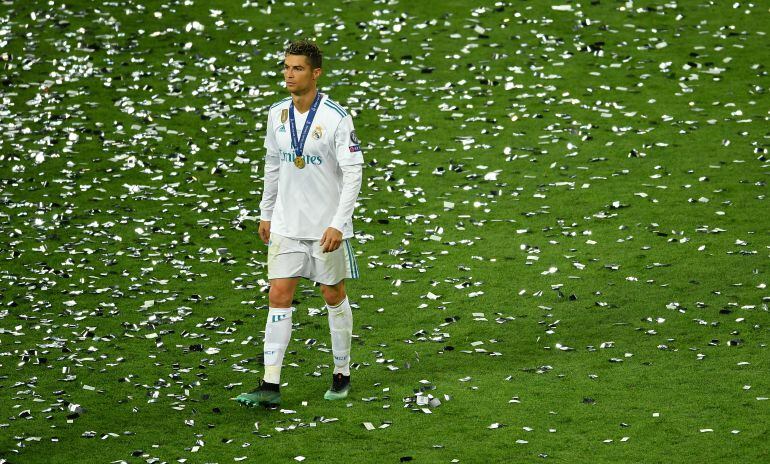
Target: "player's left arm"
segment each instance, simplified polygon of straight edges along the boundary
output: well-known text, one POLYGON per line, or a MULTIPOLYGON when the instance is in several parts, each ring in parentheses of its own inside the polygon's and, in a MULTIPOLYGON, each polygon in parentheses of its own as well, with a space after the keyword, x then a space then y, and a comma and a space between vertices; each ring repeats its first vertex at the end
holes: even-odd
POLYGON ((342 241, 342 232, 344 225, 351 220, 362 182, 362 172, 363 158, 359 142, 353 127, 352 118, 348 115, 343 118, 335 132, 335 149, 338 163, 342 172, 342 189, 336 213, 329 227, 325 230, 320 243, 324 252, 334 251, 339 247, 342 241))

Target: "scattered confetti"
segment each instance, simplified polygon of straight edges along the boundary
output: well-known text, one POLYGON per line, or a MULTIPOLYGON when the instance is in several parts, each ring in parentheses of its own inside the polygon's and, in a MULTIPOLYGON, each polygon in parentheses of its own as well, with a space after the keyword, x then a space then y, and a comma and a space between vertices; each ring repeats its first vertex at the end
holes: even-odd
MULTIPOLYGON (((446 435, 430 449, 455 463, 483 459, 455 446, 470 424, 454 420, 458 411, 471 403, 483 428, 517 430, 528 439, 507 436, 524 450, 541 442, 539 434, 567 441, 578 435, 607 443, 606 453, 628 440, 581 416, 598 408, 624 413, 623 432, 645 449, 645 422, 673 421, 707 401, 721 412, 703 424, 731 423, 731 435, 754 436, 757 424, 730 412, 767 406, 763 369, 768 342, 767 229, 768 174, 766 12, 761 4, 705 2, 692 10, 672 2, 649 6, 634 2, 449 4, 441 13, 402 2, 378 0, 363 6, 246 1, 219 5, 183 0, 175 2, 101 2, 92 8, 5 1, 0 16, 0 189, 0 428, 6 439, 0 462, 45 460, 43 454, 64 447, 120 463, 132 456, 148 462, 247 461, 258 441, 279 448, 298 430, 311 442, 329 430, 411 437, 440 426, 446 435), (353 374, 355 397, 342 404, 339 418, 322 416, 337 407, 319 402, 332 368, 325 309, 313 284, 301 282, 293 304, 298 308, 293 342, 286 358, 283 405, 272 410, 230 410, 226 399, 255 385, 262 374, 261 348, 268 289, 265 248, 256 237, 262 184, 264 115, 269 105, 286 96, 279 69, 285 42, 295 36, 313 36, 326 52, 321 86, 354 115, 368 163, 356 211, 356 235, 351 241, 364 276, 349 289, 356 316, 353 374), (675 410, 659 400, 688 382, 729 387, 735 395, 692 394, 675 410), (100 429, 151 421, 174 434, 179 450, 160 445, 153 429, 100 429), (568 409, 550 411, 553 390, 575 392, 568 409), (631 391, 641 404, 632 412, 607 391, 631 391), (525 427, 505 408, 534 410, 525 427)), ((698 427, 701 442, 723 432, 698 427)), ((667 456, 666 447, 648 447, 651 458, 667 456)))

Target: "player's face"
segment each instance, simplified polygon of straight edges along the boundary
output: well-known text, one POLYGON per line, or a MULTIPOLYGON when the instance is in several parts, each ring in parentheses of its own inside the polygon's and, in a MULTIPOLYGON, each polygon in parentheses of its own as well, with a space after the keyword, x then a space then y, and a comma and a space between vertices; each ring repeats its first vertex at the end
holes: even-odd
POLYGON ((286 88, 291 94, 301 95, 306 93, 316 87, 316 81, 321 73, 321 69, 317 68, 313 69, 307 56, 301 55, 292 55, 285 55, 283 71, 286 88))

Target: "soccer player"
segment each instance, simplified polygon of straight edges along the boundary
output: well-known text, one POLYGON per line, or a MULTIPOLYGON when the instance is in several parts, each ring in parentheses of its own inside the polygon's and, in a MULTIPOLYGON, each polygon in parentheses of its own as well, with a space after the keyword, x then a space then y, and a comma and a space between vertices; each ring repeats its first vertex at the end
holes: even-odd
POLYGON ((352 331, 352 311, 346 294, 345 279, 358 278, 358 268, 349 240, 353 236, 352 215, 361 184, 363 157, 351 117, 340 105, 318 90, 317 82, 322 73, 322 53, 313 41, 301 40, 290 44, 285 51, 283 72, 285 84, 290 96, 270 106, 264 145, 266 149, 263 194, 260 206, 259 236, 268 246, 269 310, 265 329, 264 348, 264 375, 262 381, 253 392, 240 394, 236 399, 242 405, 278 406, 281 399, 279 388, 282 362, 291 337, 293 308, 292 301, 300 276, 319 283, 328 314, 334 363, 332 384, 323 397, 328 400, 346 399, 350 388, 350 354, 352 331))

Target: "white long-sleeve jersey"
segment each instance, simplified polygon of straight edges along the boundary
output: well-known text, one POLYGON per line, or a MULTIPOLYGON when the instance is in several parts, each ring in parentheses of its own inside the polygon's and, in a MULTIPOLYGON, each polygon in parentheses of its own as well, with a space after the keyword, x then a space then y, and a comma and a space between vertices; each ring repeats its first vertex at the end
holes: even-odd
MULTIPOLYGON (((290 238, 301 240, 319 240, 328 226, 342 231, 344 239, 353 237, 352 215, 362 181, 363 154, 353 126, 352 117, 339 105, 324 95, 319 105, 303 150, 304 168, 299 168, 295 163, 296 156, 292 148, 288 114, 291 98, 281 100, 270 108, 264 145, 266 149, 264 187, 260 210, 262 220, 271 221, 271 231, 290 238)), ((301 131, 305 123, 308 113, 302 114, 295 110, 294 115, 297 130, 301 131)))

